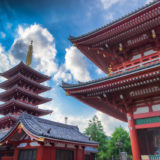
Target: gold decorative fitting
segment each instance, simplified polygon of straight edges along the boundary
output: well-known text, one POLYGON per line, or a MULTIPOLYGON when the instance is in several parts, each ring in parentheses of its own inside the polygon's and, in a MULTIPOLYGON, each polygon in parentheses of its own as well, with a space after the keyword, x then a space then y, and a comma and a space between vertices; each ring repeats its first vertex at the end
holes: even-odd
POLYGON ((31 66, 30 65, 32 61, 32 57, 33 47, 32 45, 33 41, 31 41, 31 45, 30 43, 27 54, 26 63, 27 66, 31 66))
POLYGON ((101 51, 97 50, 97 54, 100 54, 100 52, 101 51))
POLYGON ((123 49, 122 43, 120 43, 119 46, 119 51, 122 51, 123 49))
POLYGON ((90 50, 90 47, 88 47, 88 50, 90 50))
POLYGON ((155 30, 152 30, 152 38, 155 39, 156 37, 156 35, 155 30))
POLYGON ((2 144, 4 143, 0 143, 0 146, 4 145, 2 144))
POLYGON ((109 65, 108 70, 108 75, 110 76, 112 73, 112 67, 113 66, 109 65))
POLYGON ((39 141, 44 142, 44 137, 41 137, 37 140, 39 141))
POLYGON ((77 45, 74 41, 73 45, 74 43, 74 46, 78 46, 77 45))
POLYGON ((106 58, 106 56, 107 55, 103 54, 103 57, 106 58))
POLYGON ((23 124, 21 122, 18 126, 18 129, 22 129, 23 128, 23 124))
POLYGON ((69 96, 69 92, 66 92, 65 95, 68 96, 69 96))

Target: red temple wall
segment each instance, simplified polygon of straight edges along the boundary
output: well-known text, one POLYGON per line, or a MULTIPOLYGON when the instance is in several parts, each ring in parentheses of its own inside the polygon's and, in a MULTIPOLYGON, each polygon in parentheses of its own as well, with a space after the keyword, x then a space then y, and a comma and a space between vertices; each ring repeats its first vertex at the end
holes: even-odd
POLYGON ((20 150, 35 149, 37 149, 37 155, 36 160, 56 160, 56 150, 60 150, 73 151, 74 153, 74 160, 84 160, 85 156, 84 147, 78 146, 74 148, 67 148, 66 146, 68 145, 65 145, 65 147, 58 147, 52 146, 46 146, 42 145, 38 146, 29 146, 29 144, 26 145, 28 146, 17 148, 15 148, 13 157, 5 155, 6 156, 3 156, 1 160, 18 160, 18 154, 20 150))

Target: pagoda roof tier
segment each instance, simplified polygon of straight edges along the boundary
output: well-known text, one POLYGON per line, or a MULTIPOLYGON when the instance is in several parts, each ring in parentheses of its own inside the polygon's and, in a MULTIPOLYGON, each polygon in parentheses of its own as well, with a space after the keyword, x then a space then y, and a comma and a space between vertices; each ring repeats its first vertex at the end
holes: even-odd
POLYGON ((28 66, 22 62, 19 63, 19 64, 5 72, 1 73, 0 75, 8 79, 12 77, 18 73, 20 72, 22 74, 27 77, 29 77, 35 81, 39 82, 40 83, 44 82, 45 81, 50 79, 52 77, 50 77, 39 72, 28 66))
POLYGON ((139 106, 146 105, 145 101, 151 98, 153 104, 159 103, 156 101, 160 101, 160 86, 159 88, 160 80, 160 63, 158 63, 146 67, 144 68, 140 68, 136 70, 130 71, 117 75, 108 77, 101 79, 88 82, 84 83, 76 84, 72 85, 64 83, 62 84, 62 88, 65 90, 67 95, 70 95, 90 106, 123 121, 127 121, 127 117, 126 116, 127 110, 129 110, 132 108, 126 108, 126 106, 132 107, 133 106, 139 106), (154 100, 153 98, 153 94, 155 98, 154 100), (122 100, 125 99, 124 101, 122 100))
POLYGON ((17 117, 16 116, 8 115, 7 116, 0 118, 0 129, 8 127, 9 128, 15 124, 17 120, 17 117))
POLYGON ((46 141, 51 143, 58 142, 68 144, 72 144, 77 145, 75 144, 86 146, 93 146, 97 147, 98 145, 98 143, 94 141, 92 141, 86 136, 81 133, 80 132, 77 126, 69 125, 56 122, 40 118, 24 113, 23 113, 15 125, 8 133, 3 136, 5 137, 0 138, 0 142, 3 143, 10 140, 14 135, 18 133, 18 129, 21 128, 22 131, 33 139, 40 142, 44 142, 46 141))
MULTIPOLYGON (((17 85, 8 90, 1 93, 0 94, 0 100, 4 102, 5 102, 15 97, 16 96, 20 96, 21 94, 21 98, 23 96, 25 96, 35 101, 34 102, 33 104, 36 105, 42 104, 46 102, 48 102, 52 100, 51 98, 45 98, 41 96, 39 96, 39 95, 27 90, 23 88, 19 87, 17 85)), ((30 101, 26 102, 29 103, 29 102, 30 101)))
POLYGON ((50 110, 46 110, 38 108, 38 106, 33 106, 29 104, 24 103, 17 100, 11 99, 13 100, 8 101, 5 103, 0 105, 0 114, 1 114, 5 115, 9 113, 20 112, 28 112, 26 113, 31 114, 37 116, 42 116, 52 113, 52 111, 50 110))
POLYGON ((111 64, 115 69, 117 64, 118 65, 125 63, 129 61, 138 54, 143 54, 144 50, 155 49, 159 48, 160 44, 159 41, 160 29, 160 1, 157 0, 132 13, 107 25, 87 34, 77 37, 71 37, 69 38, 72 43, 87 57, 94 63, 102 70, 106 73, 108 73, 108 68, 111 64))
POLYGON ((52 88, 39 84, 39 83, 24 76, 20 73, 18 73, 12 77, 6 81, 5 81, 1 83, 0 84, 0 88, 7 90, 7 89, 12 88, 15 84, 19 84, 19 86, 21 82, 22 85, 24 84, 29 84, 27 85, 32 86, 31 89, 34 89, 35 87, 35 92, 37 93, 41 93, 51 89, 52 88), (22 84, 22 81, 24 83, 22 84))

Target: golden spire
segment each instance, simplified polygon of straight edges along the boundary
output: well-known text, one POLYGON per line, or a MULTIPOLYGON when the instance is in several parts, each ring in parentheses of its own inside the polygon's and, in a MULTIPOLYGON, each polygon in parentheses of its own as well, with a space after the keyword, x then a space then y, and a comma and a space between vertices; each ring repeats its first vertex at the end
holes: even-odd
POLYGON ((33 46, 32 45, 33 41, 31 39, 31 44, 29 46, 26 60, 26 65, 29 66, 30 66, 31 62, 32 62, 32 58, 33 46))

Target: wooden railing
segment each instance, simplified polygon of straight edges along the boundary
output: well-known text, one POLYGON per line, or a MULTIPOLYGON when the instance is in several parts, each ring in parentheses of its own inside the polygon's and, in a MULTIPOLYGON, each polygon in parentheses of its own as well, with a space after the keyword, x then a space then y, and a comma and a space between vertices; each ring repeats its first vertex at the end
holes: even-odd
POLYGON ((119 74, 124 72, 133 70, 137 69, 141 67, 146 67, 144 66, 152 65, 152 64, 160 62, 160 51, 157 52, 147 56, 145 56, 142 58, 137 59, 129 62, 127 62, 122 65, 116 66, 116 68, 113 68, 112 71, 113 71, 112 74, 113 75, 119 74))

